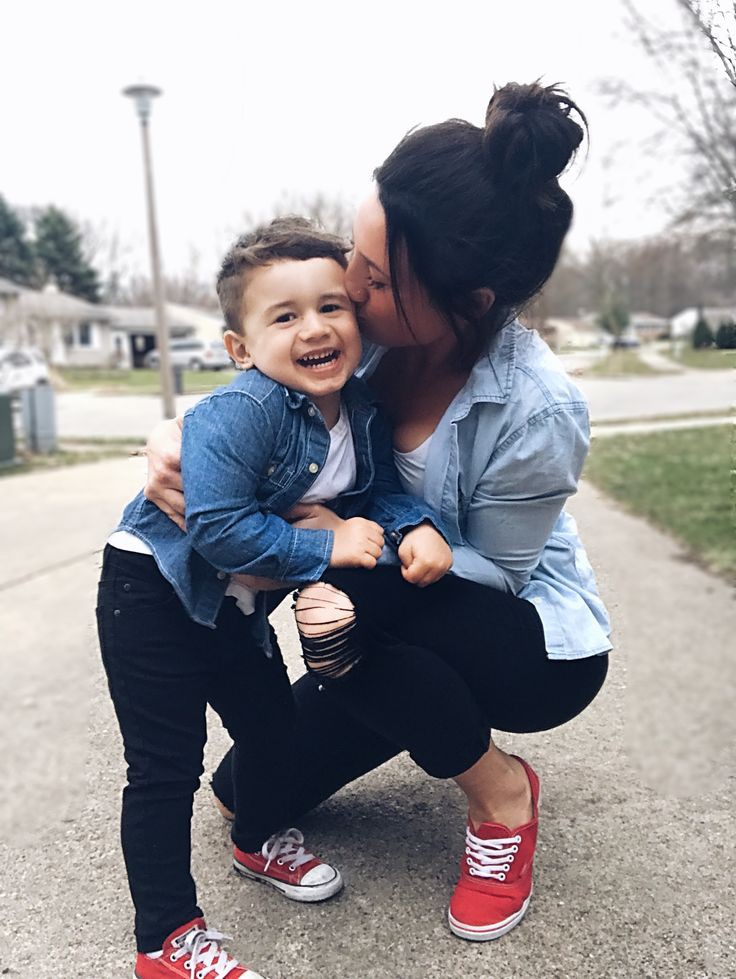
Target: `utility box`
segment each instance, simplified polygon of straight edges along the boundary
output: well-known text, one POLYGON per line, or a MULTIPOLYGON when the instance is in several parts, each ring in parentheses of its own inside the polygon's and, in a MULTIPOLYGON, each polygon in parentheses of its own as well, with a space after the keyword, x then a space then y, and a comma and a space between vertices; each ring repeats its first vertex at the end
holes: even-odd
POLYGON ((22 391, 21 402, 22 425, 27 449, 34 453, 49 454, 57 451, 56 417, 55 412, 55 400, 53 388, 48 384, 40 383, 22 391))
POLYGON ((13 418, 12 401, 10 395, 0 394, 0 466, 11 465, 16 463, 14 425, 13 418))

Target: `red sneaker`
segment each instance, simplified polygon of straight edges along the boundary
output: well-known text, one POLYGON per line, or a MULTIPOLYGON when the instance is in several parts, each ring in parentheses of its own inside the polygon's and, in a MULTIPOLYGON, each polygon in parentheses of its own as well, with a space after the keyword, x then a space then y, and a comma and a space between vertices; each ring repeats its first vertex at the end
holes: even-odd
POLYGON ((247 853, 234 846, 233 865, 238 874, 273 885, 289 899, 305 902, 315 902, 328 899, 343 888, 343 879, 337 869, 321 861, 312 854, 305 851, 303 834, 297 829, 291 828, 271 836, 264 844, 260 852, 247 853))
POLYGON ((532 895, 532 871, 538 825, 539 779, 531 767, 522 759, 518 758, 527 773, 532 791, 533 817, 531 821, 513 830, 506 826, 494 823, 483 823, 476 827, 469 821, 466 833, 466 847, 459 880, 450 903, 448 918, 451 931, 459 937, 476 941, 485 941, 499 938, 517 925, 526 913, 532 895))
POLYGON ((214 930, 207 929, 204 919, 197 918, 178 928, 164 941, 162 956, 151 958, 140 952, 136 958, 135 979, 264 979, 261 975, 239 963, 222 949, 220 943, 228 937, 214 930))

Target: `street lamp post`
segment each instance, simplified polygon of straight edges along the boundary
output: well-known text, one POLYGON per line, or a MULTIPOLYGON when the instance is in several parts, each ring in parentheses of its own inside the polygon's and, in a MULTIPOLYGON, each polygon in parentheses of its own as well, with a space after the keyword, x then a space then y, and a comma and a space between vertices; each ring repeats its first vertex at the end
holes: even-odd
POLYGON ((122 93, 133 100, 141 126, 146 195, 151 268, 153 286, 159 366, 164 416, 172 419, 176 414, 169 342, 168 324, 166 318, 163 287, 160 264, 149 134, 149 121, 153 99, 161 94, 161 90, 153 86, 142 84, 126 87, 122 93))

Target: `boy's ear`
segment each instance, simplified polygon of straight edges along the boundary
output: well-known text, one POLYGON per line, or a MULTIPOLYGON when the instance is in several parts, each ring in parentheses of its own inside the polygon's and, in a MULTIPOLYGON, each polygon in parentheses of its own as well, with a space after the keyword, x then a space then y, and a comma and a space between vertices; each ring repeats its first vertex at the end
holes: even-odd
POLYGON ((253 361, 247 349, 245 336, 229 330, 224 333, 223 341, 228 354, 236 364, 238 368, 247 370, 253 367, 253 361))

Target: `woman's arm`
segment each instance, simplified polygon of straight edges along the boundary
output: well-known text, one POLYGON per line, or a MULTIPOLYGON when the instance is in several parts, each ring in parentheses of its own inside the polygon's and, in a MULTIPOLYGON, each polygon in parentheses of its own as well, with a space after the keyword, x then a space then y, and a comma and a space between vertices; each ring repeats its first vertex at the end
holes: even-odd
POLYGON ((464 521, 464 543, 453 547, 453 573, 495 588, 517 593, 529 579, 539 560, 557 519, 567 499, 575 493, 589 445, 589 427, 585 406, 567 405, 531 418, 495 451, 469 502, 464 521))
POLYGON ((176 419, 161 421, 150 433, 146 446, 146 453, 148 461, 147 480, 143 494, 183 530, 185 530, 185 506, 181 471, 182 417, 176 419))

